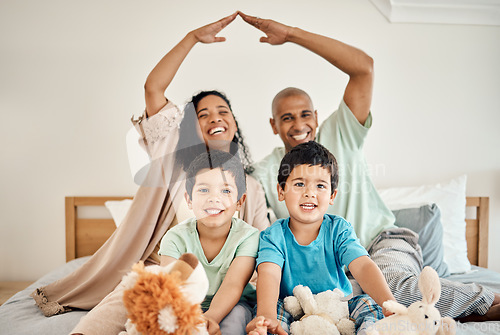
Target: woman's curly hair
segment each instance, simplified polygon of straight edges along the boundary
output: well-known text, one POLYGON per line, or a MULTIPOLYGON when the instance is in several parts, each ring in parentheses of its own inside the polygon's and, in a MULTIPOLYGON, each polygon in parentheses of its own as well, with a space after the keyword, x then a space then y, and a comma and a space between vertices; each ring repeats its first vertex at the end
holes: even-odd
MULTIPOLYGON (((205 142, 198 136, 197 127, 198 121, 196 111, 198 105, 201 100, 207 96, 214 95, 221 98, 225 101, 232 113, 231 103, 223 93, 215 90, 209 91, 202 91, 192 97, 191 101, 187 104, 184 110, 184 117, 179 127, 179 141, 176 150, 176 161, 185 172, 188 168, 190 163, 200 154, 208 151, 209 149, 205 142)), ((236 124, 237 130, 230 144, 230 153, 239 156, 244 167, 245 173, 249 174, 253 172, 252 163, 249 150, 245 143, 237 121, 233 114, 234 119, 236 124)))

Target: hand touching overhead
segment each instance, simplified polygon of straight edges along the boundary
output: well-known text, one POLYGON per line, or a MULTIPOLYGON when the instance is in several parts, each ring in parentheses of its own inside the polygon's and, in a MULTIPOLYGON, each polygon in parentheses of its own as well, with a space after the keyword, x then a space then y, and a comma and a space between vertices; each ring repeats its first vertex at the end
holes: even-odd
POLYGON ((217 21, 204 26, 197 29, 191 32, 197 40, 202 43, 207 43, 222 42, 226 40, 225 37, 220 37, 214 36, 217 34, 228 25, 235 19, 238 13, 236 12, 232 14, 217 21))
POLYGON ((288 37, 290 32, 293 28, 272 20, 268 19, 263 19, 253 16, 247 15, 240 11, 236 13, 241 16, 244 21, 265 33, 268 36, 260 38, 260 42, 267 43, 274 45, 279 45, 284 43, 288 41, 288 37))
POLYGON ((148 117, 152 117, 166 105, 167 101, 165 94, 165 90, 167 89, 185 58, 195 44, 199 42, 206 43, 222 42, 226 40, 225 37, 217 37, 216 35, 236 18, 237 12, 232 14, 217 21, 191 31, 173 48, 164 56, 151 72, 146 80, 145 87, 146 112, 148 117))

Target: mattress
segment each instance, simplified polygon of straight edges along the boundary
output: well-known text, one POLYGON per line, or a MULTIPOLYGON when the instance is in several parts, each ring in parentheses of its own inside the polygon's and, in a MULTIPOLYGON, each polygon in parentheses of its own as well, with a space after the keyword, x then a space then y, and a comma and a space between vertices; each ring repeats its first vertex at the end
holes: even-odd
MULTIPOLYGON (((66 335, 70 333, 81 317, 88 313, 85 311, 75 311, 50 317, 45 317, 38 308, 30 295, 37 287, 46 285, 70 273, 86 261, 90 257, 83 257, 71 261, 45 275, 27 288, 17 293, 7 301, 0 308, 0 335, 28 335, 39 334, 66 335)), ((489 288, 495 292, 500 292, 500 273, 483 268, 473 266, 472 271, 465 274, 447 276, 446 279, 464 283, 474 283, 481 284, 489 288)), ((500 334, 500 322, 483 322, 479 323, 457 323, 457 334, 461 335, 484 334, 492 335, 495 334, 500 334)))

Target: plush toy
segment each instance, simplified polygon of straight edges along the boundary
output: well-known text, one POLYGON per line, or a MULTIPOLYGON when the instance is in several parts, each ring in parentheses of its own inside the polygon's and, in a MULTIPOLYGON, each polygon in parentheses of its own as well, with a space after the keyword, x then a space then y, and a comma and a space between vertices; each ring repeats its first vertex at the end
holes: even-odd
POLYGON ((135 264, 132 269, 123 279, 125 289, 123 298, 125 306, 128 312, 128 319, 126 325, 127 334, 136 335, 144 334, 153 335, 169 335, 176 334, 208 335, 205 322, 203 318, 200 303, 204 300, 208 287, 208 280, 202 266, 194 254, 183 254, 178 260, 164 267, 156 265, 145 267, 142 262, 135 264))
POLYGON ((387 301, 383 303, 384 308, 395 314, 376 322, 367 332, 370 335, 415 334, 423 335, 446 334, 455 334, 456 330, 456 325, 454 320, 449 317, 442 318, 439 312, 434 306, 440 297, 441 287, 438 275, 436 271, 427 265, 422 271, 419 278, 418 285, 423 297, 421 301, 416 302, 407 307, 394 301, 387 301))
POLYGON ((293 296, 286 297, 284 300, 285 309, 297 320, 292 323, 290 327, 290 331, 292 335, 322 335, 320 334, 336 335, 340 334, 345 335, 355 334, 355 328, 354 324, 349 318, 348 302, 340 299, 344 298, 344 294, 338 289, 325 291, 315 295, 314 296, 308 286, 297 285, 293 290, 293 296))

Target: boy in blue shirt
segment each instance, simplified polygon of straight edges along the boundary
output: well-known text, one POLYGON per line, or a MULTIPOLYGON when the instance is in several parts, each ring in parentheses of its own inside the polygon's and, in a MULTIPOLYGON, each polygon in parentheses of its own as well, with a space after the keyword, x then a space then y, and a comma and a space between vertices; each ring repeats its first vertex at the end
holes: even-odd
POLYGON ((387 313, 380 308, 385 300, 395 300, 379 268, 369 257, 367 252, 361 245, 350 223, 338 216, 325 214, 337 195, 338 169, 336 159, 328 150, 318 143, 311 141, 292 148, 282 159, 278 174, 278 195, 280 201, 285 201, 290 217, 276 221, 273 225, 261 233, 257 263, 258 278, 257 283, 257 316, 247 326, 247 332, 252 335, 271 333, 283 335, 287 333, 290 324, 293 319, 283 309, 282 299, 293 294, 293 288, 300 284, 309 287, 313 294, 338 288, 347 296, 352 293, 352 288, 344 269, 345 265, 366 293, 349 300, 350 317, 355 321, 357 330, 365 329, 370 322, 374 322, 387 313))

